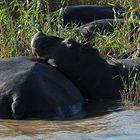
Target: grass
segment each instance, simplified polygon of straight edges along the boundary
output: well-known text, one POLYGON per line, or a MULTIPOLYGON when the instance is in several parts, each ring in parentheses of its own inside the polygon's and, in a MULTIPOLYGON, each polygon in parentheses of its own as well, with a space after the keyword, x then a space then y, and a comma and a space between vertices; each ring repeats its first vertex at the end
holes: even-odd
POLYGON ((121 91, 122 103, 125 107, 126 108, 131 109, 129 108, 137 107, 139 106, 140 96, 140 78, 139 73, 133 74, 133 71, 135 68, 131 70, 129 70, 129 75, 127 83, 125 82, 127 81, 123 81, 124 84, 124 88, 122 92, 121 91))
MULTIPOLYGON (((62 23, 60 19, 60 17, 62 10, 57 13, 57 20, 55 24, 51 25, 53 19, 52 18, 52 13, 51 15, 49 9, 49 5, 47 2, 45 3, 41 0, 32 0, 32 2, 28 4, 23 3, 17 0, 6 1, 6 0, 5 1, 1 6, 0 11, 0 47, 1 51, 0 53, 0 57, 8 57, 20 55, 30 55, 31 53, 30 44, 31 36, 38 31, 43 31, 49 34, 51 34, 66 38, 73 38, 77 40, 79 42, 84 42, 84 40, 82 36, 78 35, 77 34, 73 28, 62 28, 62 23), (59 27, 57 33, 56 30, 57 26, 58 27, 59 27)), ((126 19, 126 24, 120 29, 121 28, 116 28, 114 34, 108 35, 98 35, 95 42, 96 42, 96 47, 98 47, 101 53, 103 53, 105 57, 109 50, 115 54, 121 53, 119 52, 124 52, 130 48, 135 47, 138 42, 136 37, 133 43, 130 43, 129 39, 130 39, 129 29, 130 25, 129 27, 130 22, 136 22, 136 21, 132 16, 129 17, 131 18, 126 19)), ((131 11, 131 16, 136 9, 132 8, 132 2, 128 1, 129 0, 124 0, 119 3, 125 6, 123 7, 127 7, 129 12, 131 11)), ((60 8, 67 4, 64 0, 61 0, 60 4, 60 8)), ((110 5, 114 5, 110 2, 102 1, 103 4, 110 5)), ((101 1, 98 2, 101 4, 101 1)))
MULTIPOLYGON (((67 4, 65 0, 61 0, 59 7, 62 9, 58 12, 53 12, 55 13, 50 12, 49 7, 49 3, 42 0, 33 0, 29 3, 23 3, 18 0, 5 0, 2 2, 0 2, 0 58, 17 56, 22 55, 31 55, 30 41, 32 36, 38 31, 42 31, 46 33, 56 35, 65 38, 72 38, 81 43, 86 43, 83 37, 74 30, 76 29, 72 27, 70 28, 63 28, 62 22, 60 18, 61 12, 63 12, 63 7, 67 4), (52 25, 54 14, 57 18, 56 22, 52 25)), ((111 55, 113 57, 119 54, 131 49, 131 50, 136 48, 138 41, 138 36, 134 36, 134 41, 130 43, 130 23, 138 23, 140 26, 140 21, 133 18, 134 13, 137 9, 135 5, 132 0, 119 0, 114 2, 113 0, 107 1, 102 1, 100 0, 96 3, 107 5, 120 5, 128 9, 132 16, 126 18, 126 23, 121 27, 115 27, 114 33, 109 35, 102 35, 98 34, 95 41, 95 46, 99 49, 101 54, 105 56, 111 55)), ((128 98, 135 103, 139 98, 139 90, 129 87, 125 87, 125 88, 122 94, 122 100, 125 104, 128 103, 128 98), (138 93, 132 100, 132 97, 134 92, 138 93)), ((129 13, 125 12, 126 16, 129 13)), ((28 0, 25 1, 28 2, 28 0)), ((139 89, 139 85, 138 88, 139 89)))

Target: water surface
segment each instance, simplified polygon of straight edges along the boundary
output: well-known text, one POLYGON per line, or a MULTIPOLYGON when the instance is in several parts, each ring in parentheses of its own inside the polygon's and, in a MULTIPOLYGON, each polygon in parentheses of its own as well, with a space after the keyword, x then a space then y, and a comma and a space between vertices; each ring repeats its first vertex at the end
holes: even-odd
MULTIPOLYGON (((32 120, 23 120, 25 121, 19 120, 20 121, 12 120, 0 120, 0 139, 5 140, 39 140, 45 140, 43 139, 52 140, 139 140, 140 138, 140 112, 139 108, 129 109, 131 110, 125 110, 122 105, 120 101, 116 100, 117 101, 101 101, 97 103, 92 103, 92 108, 96 108, 94 110, 90 112, 91 117, 79 120, 65 121, 54 121, 32 120)), ((91 106, 86 110, 90 111, 91 110, 91 106)))

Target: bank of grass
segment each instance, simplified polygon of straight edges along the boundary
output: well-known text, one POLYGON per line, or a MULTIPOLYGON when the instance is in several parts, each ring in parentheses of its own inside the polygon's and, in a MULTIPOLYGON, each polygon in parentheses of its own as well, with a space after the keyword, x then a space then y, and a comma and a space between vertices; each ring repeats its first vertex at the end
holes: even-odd
POLYGON ((124 83, 124 90, 120 93, 122 98, 122 103, 126 108, 130 109, 136 107, 140 106, 139 105, 140 97, 140 83, 139 79, 140 81, 140 76, 137 74, 135 74, 132 78, 131 75, 133 70, 129 72, 128 82, 127 85, 125 81, 123 81, 124 83))
MULTIPOLYGON (((30 3, 23 3, 18 0, 10 0, 12 1, 5 0, 0 6, 0 49, 1 49, 0 53, 0 57, 8 57, 20 55, 30 55, 31 53, 30 44, 31 36, 38 31, 42 31, 46 33, 55 35, 66 38, 72 38, 78 41, 79 42, 83 42, 84 44, 84 40, 83 37, 77 34, 73 28, 62 28, 62 23, 60 19, 60 15, 63 10, 61 12, 57 13, 57 21, 52 28, 52 24, 51 24, 53 20, 52 15, 53 15, 49 10, 49 3, 45 2, 42 0, 34 0, 30 3), (58 28, 57 32, 56 28, 58 28)), ((138 41, 137 36, 131 44, 130 41, 130 30, 129 26, 131 21, 131 23, 136 21, 137 20, 133 18, 133 14, 136 9, 130 0, 123 0, 117 2, 117 5, 124 5, 124 7, 128 9, 129 12, 131 12, 131 16, 127 19, 126 20, 126 24, 121 28, 115 28, 115 32, 113 34, 109 35, 98 35, 95 42, 96 42, 95 46, 99 48, 100 52, 105 55, 111 52, 115 54, 122 52, 124 52, 129 49, 135 48, 138 41)), ((105 1, 99 1, 100 4, 113 5, 114 5, 113 1, 110 0, 109 2, 105 1)), ((60 8, 65 5, 66 1, 62 0, 60 2, 60 8)))
MULTIPOLYGON (((49 10, 49 3, 45 2, 42 0, 34 0, 30 3, 23 3, 18 0, 6 0, 2 2, 0 2, 0 58, 17 56, 22 55, 31 55, 30 41, 32 36, 33 35, 38 31, 42 31, 48 34, 55 35, 65 38, 72 38, 77 41, 82 43, 86 43, 83 37, 75 31, 75 28, 63 28, 62 26, 62 22, 60 18, 61 12, 63 12, 63 10, 56 13, 52 13, 49 10), (52 23, 54 14, 57 15, 57 19, 55 23, 53 25, 52 23)), ((133 2, 135 1, 127 0, 118 0, 116 5, 120 5, 128 9, 128 12, 132 14, 127 18, 126 19, 126 23, 121 28, 119 27, 115 27, 115 30, 113 34, 107 35, 101 35, 97 33, 98 34, 95 41, 95 47, 97 47, 102 55, 107 56, 111 56, 111 58, 113 58, 115 54, 117 56, 118 54, 126 52, 126 51, 135 49, 137 45, 138 41, 138 36, 135 36, 133 42, 130 43, 130 24, 133 23, 138 23, 140 26, 140 22, 138 19, 134 19, 134 13, 137 9, 134 3, 133 2)), ((113 7, 116 3, 113 3, 113 1, 108 1, 110 2, 100 0, 98 4, 113 5, 113 7)), ((126 93, 133 93, 129 90, 131 89, 129 86, 129 89, 125 89, 122 95, 126 95, 126 93)), ((62 0, 61 0, 60 4, 60 8, 62 8, 66 3, 66 1, 62 0)), ((126 12, 126 17, 128 13, 126 12)), ((91 43, 92 45, 92 40, 91 43)), ((128 100, 128 95, 127 98, 128 100)))

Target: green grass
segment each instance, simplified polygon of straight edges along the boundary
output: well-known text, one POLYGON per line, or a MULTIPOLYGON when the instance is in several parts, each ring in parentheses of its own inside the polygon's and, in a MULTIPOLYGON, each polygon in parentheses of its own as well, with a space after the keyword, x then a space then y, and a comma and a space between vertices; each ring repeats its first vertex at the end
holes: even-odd
MULTIPOLYGON (((82 36, 76 33, 74 29, 72 28, 62 28, 62 23, 60 19, 60 15, 63 10, 58 13, 57 14, 57 19, 56 23, 52 25, 52 16, 55 14, 50 13, 49 9, 49 5, 47 2, 45 3, 41 0, 33 0, 31 3, 27 4, 17 1, 19 0, 14 0, 8 1, 4 0, 6 1, 4 3, 0 5, 1 6, 0 11, 0 49, 1 49, 0 53, 0 57, 8 57, 20 55, 30 55, 31 53, 30 44, 31 36, 38 31, 42 31, 48 34, 51 34, 66 38, 72 38, 79 42, 84 42, 84 40, 82 36), (59 25, 59 29, 56 33, 56 29, 59 25), (12 15, 16 15, 16 17, 12 17, 12 15)), ((134 20, 132 16, 130 18, 126 19, 126 24, 123 26, 126 26, 121 28, 116 28, 114 33, 110 35, 98 35, 96 39, 96 47, 98 47, 101 53, 105 56, 110 52, 117 54, 121 52, 124 52, 130 48, 135 47, 138 42, 137 36, 136 38, 135 38, 133 43, 130 44, 129 38, 130 40, 129 28, 130 22, 136 22, 136 18, 134 20)), ((122 1, 118 2, 125 7, 127 7, 129 12, 133 13, 133 12, 137 9, 132 7, 132 2, 127 0, 122 1)), ((60 8, 65 6, 66 5, 65 0, 61 0, 60 4, 60 8)), ((110 2, 106 3, 103 1, 99 1, 99 3, 103 2, 103 4, 110 5, 114 5, 110 2)))
MULTIPOLYGON (((86 43, 83 37, 74 30, 76 29, 72 27, 70 28, 63 28, 62 26, 62 22, 60 18, 61 12, 63 12, 62 6, 67 5, 67 4, 65 0, 61 0, 60 5, 61 6, 59 6, 62 10, 58 12, 52 13, 49 11, 49 3, 45 2, 45 4, 43 0, 32 0, 32 2, 27 4, 23 3, 18 0, 6 0, 1 4, 0 2, 0 58, 17 56, 22 55, 31 55, 31 50, 30 45, 31 37, 38 31, 42 31, 48 34, 55 35, 65 38, 72 38, 77 41, 82 43, 86 43), (54 15, 58 16, 56 22, 52 24, 54 15), (58 28, 58 31, 56 31, 56 28, 58 28)), ((126 52, 126 51, 134 48, 135 49, 138 42, 138 36, 134 37, 134 41, 130 43, 130 24, 133 23, 138 23, 140 26, 140 22, 138 19, 134 19, 133 16, 134 13, 137 9, 134 5, 132 0, 122 0, 117 2, 117 5, 120 5, 128 9, 128 12, 132 13, 130 17, 126 19, 126 23, 120 28, 115 26, 115 30, 113 34, 109 35, 102 35, 98 34, 95 41, 95 46, 99 49, 101 54, 107 57, 108 55, 112 57, 116 56, 120 53, 126 52)), ((133 93, 133 88, 129 87, 128 90, 126 87, 122 94, 124 98, 122 98, 124 102, 127 101, 128 103, 128 98, 131 98, 129 93, 133 93)), ((101 1, 102 0, 98 1, 99 4, 112 5, 116 5, 111 1, 101 1)), ((127 11, 125 14, 128 15, 127 11)), ((92 40, 91 43, 92 45, 92 40)))
POLYGON ((133 76, 132 77, 133 71, 132 69, 131 71, 129 71, 128 83, 126 84, 125 80, 124 82, 123 80, 124 86, 124 90, 121 92, 122 102, 125 107, 129 109, 134 107, 135 106, 139 106, 140 96, 140 83, 139 79, 140 81, 140 76, 137 74, 136 74, 133 76))

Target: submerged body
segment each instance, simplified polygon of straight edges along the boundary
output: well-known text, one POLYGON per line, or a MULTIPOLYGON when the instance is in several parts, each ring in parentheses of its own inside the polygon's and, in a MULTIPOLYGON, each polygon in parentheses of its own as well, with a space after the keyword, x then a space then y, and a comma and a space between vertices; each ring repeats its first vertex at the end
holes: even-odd
POLYGON ((75 85, 79 88, 83 95, 85 99, 103 99, 116 98, 120 97, 120 93, 123 89, 124 87, 124 83, 129 85, 129 73, 131 70, 131 77, 133 77, 139 73, 140 69, 140 59, 134 60, 129 59, 112 61, 107 61, 101 57, 101 56, 96 48, 93 48, 87 45, 83 45, 72 40, 65 40, 62 38, 57 37, 53 36, 48 36, 40 32, 36 34, 35 34, 33 38, 32 39, 31 45, 33 49, 33 52, 46 59, 48 63, 55 67, 65 74, 71 81, 75 83, 75 85))
POLYGON ((71 119, 80 118, 85 115, 84 108, 84 103, 83 98, 80 93, 78 89, 73 85, 71 81, 66 78, 59 71, 55 70, 52 66, 45 64, 38 59, 34 59, 29 57, 16 57, 14 58, 6 58, 0 60, 0 118, 3 119, 71 119))

